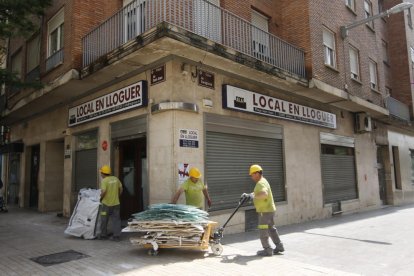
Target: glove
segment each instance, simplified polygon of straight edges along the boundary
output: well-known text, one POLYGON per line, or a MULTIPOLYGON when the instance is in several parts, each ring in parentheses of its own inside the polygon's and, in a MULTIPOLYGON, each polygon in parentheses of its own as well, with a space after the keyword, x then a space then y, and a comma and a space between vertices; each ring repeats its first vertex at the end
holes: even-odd
POLYGON ((250 201, 253 200, 254 196, 254 194, 252 193, 244 193, 241 195, 241 199, 246 199, 250 201))

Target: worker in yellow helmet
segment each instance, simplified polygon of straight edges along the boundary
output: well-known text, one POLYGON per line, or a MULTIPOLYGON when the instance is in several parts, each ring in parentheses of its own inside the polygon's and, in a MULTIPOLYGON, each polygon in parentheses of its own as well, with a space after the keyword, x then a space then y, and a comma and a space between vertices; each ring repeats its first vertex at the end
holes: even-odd
POLYGON ((204 196, 207 200, 208 205, 210 208, 212 203, 208 193, 207 186, 205 186, 201 180, 201 173, 198 168, 192 167, 189 172, 189 178, 184 182, 182 184, 178 190, 175 194, 172 200, 172 204, 176 204, 181 194, 185 191, 186 203, 187 205, 191 205, 201 209, 205 208, 204 207, 204 196))
POLYGON ((100 173, 102 178, 101 187, 101 203, 102 203, 100 215, 101 231, 100 235, 98 235, 98 239, 107 239, 107 225, 110 217, 111 217, 113 234, 110 239, 115 241, 119 241, 120 237, 121 230, 120 207, 120 202, 119 198, 121 194, 123 189, 120 180, 116 177, 111 175, 111 167, 105 165, 100 168, 100 173))
POLYGON ((246 198, 253 201, 255 207, 259 217, 258 220, 259 224, 258 226, 262 245, 264 249, 256 253, 260 256, 270 256, 284 251, 284 247, 280 239, 274 220, 274 216, 276 209, 270 185, 267 180, 263 176, 263 168, 259 165, 255 164, 250 167, 249 174, 251 178, 256 184, 253 192, 249 194, 243 193, 241 198, 246 198), (272 249, 269 242, 269 235, 276 247, 275 249, 272 249))

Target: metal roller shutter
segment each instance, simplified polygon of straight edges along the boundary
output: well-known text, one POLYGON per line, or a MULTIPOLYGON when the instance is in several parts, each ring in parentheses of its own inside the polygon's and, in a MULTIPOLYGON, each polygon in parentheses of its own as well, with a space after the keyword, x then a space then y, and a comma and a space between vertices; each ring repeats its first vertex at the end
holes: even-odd
POLYGON ((250 192, 254 189, 254 184, 248 175, 248 169, 250 165, 256 163, 262 165, 264 172, 264 176, 270 183, 275 201, 285 201, 284 169, 283 162, 283 144, 281 139, 268 138, 209 131, 206 131, 206 179, 209 188, 209 192, 214 203, 211 210, 221 210, 234 208, 243 192, 250 192))
POLYGON ((355 168, 355 156, 346 155, 322 154, 321 158, 322 168, 322 175, 324 187, 324 203, 332 203, 340 201, 354 199, 358 198, 355 168))
POLYGON ((111 137, 113 141, 116 140, 120 140, 137 138, 141 137, 145 135, 146 129, 146 118, 144 117, 142 118, 133 118, 121 121, 111 124, 111 137))
POLYGON ((97 177, 98 173, 97 160, 97 148, 82 150, 76 152, 75 161, 75 184, 76 192, 83 188, 97 188, 97 177))

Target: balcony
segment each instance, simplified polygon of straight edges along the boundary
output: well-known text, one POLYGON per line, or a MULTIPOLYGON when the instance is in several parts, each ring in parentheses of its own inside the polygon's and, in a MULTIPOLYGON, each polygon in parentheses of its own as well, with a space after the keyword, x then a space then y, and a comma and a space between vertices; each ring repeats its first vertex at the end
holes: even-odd
POLYGON ((409 107, 405 104, 391 97, 387 97, 386 99, 385 97, 385 102, 386 106, 389 111, 391 116, 397 119, 408 123, 408 122, 412 121, 410 119, 410 114, 409 107))
POLYGON ((63 63, 64 55, 64 48, 61 48, 55 52, 49 57, 47 58, 46 63, 46 72, 54 68, 63 63))
POLYGON ((265 63, 273 67, 300 77, 305 77, 304 51, 292 45, 269 33, 265 32, 254 26, 249 22, 227 11, 204 0, 135 0, 126 6, 89 33, 83 39, 83 68, 87 67, 112 51, 133 40, 138 36, 164 22, 183 29, 227 47, 265 63))
POLYGON ((38 66, 26 74, 25 82, 31 82, 40 81, 40 66, 38 66))

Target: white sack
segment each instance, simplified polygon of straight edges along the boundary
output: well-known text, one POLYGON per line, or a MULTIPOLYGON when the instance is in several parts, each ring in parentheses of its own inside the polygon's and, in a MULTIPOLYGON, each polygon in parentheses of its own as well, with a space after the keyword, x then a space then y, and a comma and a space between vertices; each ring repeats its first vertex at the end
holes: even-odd
POLYGON ((77 203, 70 219, 69 224, 67 228, 63 233, 79 237, 83 237, 85 239, 94 239, 96 236, 96 229, 98 218, 100 203, 100 195, 101 191, 93 189, 82 189, 79 194, 77 203))

